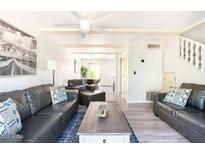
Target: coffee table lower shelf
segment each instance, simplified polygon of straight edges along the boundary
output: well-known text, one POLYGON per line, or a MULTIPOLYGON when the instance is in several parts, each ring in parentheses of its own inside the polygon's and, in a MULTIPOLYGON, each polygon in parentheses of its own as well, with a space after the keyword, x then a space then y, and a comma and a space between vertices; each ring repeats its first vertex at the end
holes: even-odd
POLYGON ((82 143, 130 143, 130 134, 79 134, 79 142, 82 143))

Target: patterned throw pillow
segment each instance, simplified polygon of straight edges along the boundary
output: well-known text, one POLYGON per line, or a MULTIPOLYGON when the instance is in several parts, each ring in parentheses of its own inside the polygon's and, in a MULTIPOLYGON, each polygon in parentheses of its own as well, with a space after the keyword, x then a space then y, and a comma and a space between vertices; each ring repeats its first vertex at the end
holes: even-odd
POLYGON ((6 136, 10 136, 14 135, 21 130, 22 127, 21 120, 20 116, 16 108, 16 105, 13 100, 9 98, 10 99, 8 99, 2 103, 0 103, 0 137, 6 136))
POLYGON ((68 99, 67 96, 65 88, 63 86, 61 87, 50 87, 51 98, 52 100, 53 105, 58 104, 56 103, 60 103, 68 99))
POLYGON ((171 103, 178 105, 182 107, 185 107, 189 98, 190 95, 192 91, 192 89, 180 89, 179 87, 175 93, 174 97, 171 103))
POLYGON ((175 93, 177 89, 176 87, 170 87, 168 92, 164 99, 162 100, 165 102, 171 103, 174 97, 175 93))
POLYGON ((192 89, 182 89, 174 87, 170 87, 169 91, 168 92, 163 101, 169 103, 170 103, 181 106, 181 107, 185 107, 189 98, 190 95, 192 91, 192 89))

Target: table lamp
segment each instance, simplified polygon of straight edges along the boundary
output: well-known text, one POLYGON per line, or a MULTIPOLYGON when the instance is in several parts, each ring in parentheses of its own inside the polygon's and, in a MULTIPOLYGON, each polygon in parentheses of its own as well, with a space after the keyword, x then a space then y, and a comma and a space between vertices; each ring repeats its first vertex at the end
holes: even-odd
POLYGON ((53 81, 53 87, 55 84, 55 75, 56 65, 56 61, 54 60, 48 60, 47 63, 47 69, 52 71, 53 81))

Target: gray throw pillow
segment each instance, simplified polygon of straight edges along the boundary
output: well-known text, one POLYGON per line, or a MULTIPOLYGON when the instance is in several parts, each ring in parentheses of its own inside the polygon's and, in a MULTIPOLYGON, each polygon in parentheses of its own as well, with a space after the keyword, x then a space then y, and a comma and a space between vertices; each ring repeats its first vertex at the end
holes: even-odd
POLYGON ((185 89, 181 88, 171 87, 170 88, 168 92, 163 101, 165 102, 174 104, 179 106, 184 107, 186 106, 187 102, 192 91, 192 89, 185 89))
POLYGON ((172 100, 173 101, 169 103, 172 103, 176 105, 180 105, 178 106, 185 107, 187 103, 187 102, 192 91, 192 89, 182 89, 178 88, 175 92, 174 96, 172 100))
POLYGON ((162 100, 165 102, 171 103, 174 97, 175 93, 177 89, 176 87, 170 87, 169 90, 166 95, 164 99, 162 100))
POLYGON ((52 102, 53 105, 60 103, 67 100, 68 98, 67 99, 67 94, 65 88, 66 87, 61 86, 63 87, 50 87, 50 90, 52 102))

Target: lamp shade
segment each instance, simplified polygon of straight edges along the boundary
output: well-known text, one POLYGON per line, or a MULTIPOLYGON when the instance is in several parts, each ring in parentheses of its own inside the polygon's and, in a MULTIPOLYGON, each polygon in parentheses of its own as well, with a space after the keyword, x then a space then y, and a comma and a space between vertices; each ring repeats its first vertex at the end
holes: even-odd
POLYGON ((48 60, 47 63, 47 69, 50 70, 56 70, 56 61, 54 60, 48 60))

